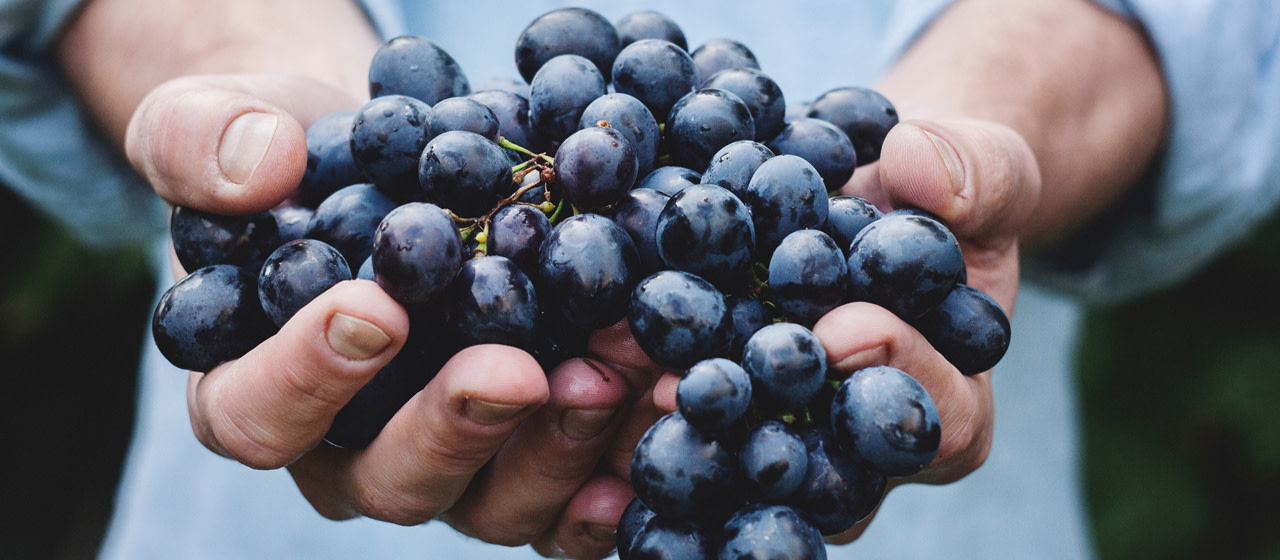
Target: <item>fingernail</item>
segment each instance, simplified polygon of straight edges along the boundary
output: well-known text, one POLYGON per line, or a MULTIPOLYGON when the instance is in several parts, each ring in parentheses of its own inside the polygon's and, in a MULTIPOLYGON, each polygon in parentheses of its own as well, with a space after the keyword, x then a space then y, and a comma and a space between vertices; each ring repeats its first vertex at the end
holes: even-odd
POLYGON ((377 326, 367 321, 336 312, 330 320, 327 332, 327 339, 330 346, 334 351, 350 359, 359 361, 369 359, 383 351, 391 343, 391 338, 377 326))
POLYGON ((243 184, 248 182, 264 159, 278 125, 278 116, 270 114, 257 112, 250 112, 242 115, 233 120, 224 132, 221 141, 218 157, 219 165, 224 175, 234 183, 243 184))
POLYGON ((926 130, 921 129, 933 143, 940 157, 947 169, 953 192, 958 193, 963 189, 964 183, 964 170, 960 159, 957 153, 952 146, 940 137, 926 130))
POLYGON ((494 403, 472 399, 468 399, 466 405, 466 413, 471 420, 479 424, 487 426, 495 425, 509 420, 522 411, 525 407, 521 405, 504 404, 494 403))
POLYGON ((562 412, 561 423, 561 430, 573 440, 587 440, 600 434, 610 422, 614 415, 614 409, 569 409, 562 412))
POLYGON ((830 367, 838 371, 847 372, 851 373, 857 369, 887 362, 887 348, 884 346, 876 346, 852 354, 840 360, 830 367))
POLYGON ((607 541, 605 542, 616 540, 617 536, 616 527, 612 526, 597 524, 589 524, 586 525, 586 532, 593 538, 600 541, 607 541))

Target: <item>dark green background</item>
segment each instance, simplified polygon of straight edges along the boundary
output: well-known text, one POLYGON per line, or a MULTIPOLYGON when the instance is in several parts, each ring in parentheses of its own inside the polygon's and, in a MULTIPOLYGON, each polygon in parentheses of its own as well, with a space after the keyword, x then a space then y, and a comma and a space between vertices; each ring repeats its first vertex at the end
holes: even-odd
MULTIPOLYGON (((1122 307, 1094 311, 1089 318, 1079 379, 1084 409, 1088 497, 1101 559, 1280 559, 1280 419, 1272 402, 1280 393, 1280 292, 1280 222, 1275 222, 1180 288, 1122 307)), ((0 237, 8 246, 0 279, 0 363, 5 374, 0 423, 6 433, 4 507, 0 507, 0 558, 91 559, 100 538, 131 427, 136 365, 154 286, 143 254, 138 250, 88 251, 21 204, 13 195, 0 188, 0 237)))

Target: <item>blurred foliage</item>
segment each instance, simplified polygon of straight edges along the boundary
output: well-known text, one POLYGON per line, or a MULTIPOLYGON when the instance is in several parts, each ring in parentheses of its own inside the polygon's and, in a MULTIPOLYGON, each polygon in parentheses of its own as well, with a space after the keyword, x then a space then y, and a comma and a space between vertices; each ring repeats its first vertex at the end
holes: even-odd
POLYGON ((1105 560, 1152 559, 1280 559, 1280 480, 1280 416, 1275 413, 1280 391, 1280 263, 1280 219, 1273 219, 1244 243, 1177 288, 1119 307, 1091 312, 1080 356, 1080 377, 1086 446, 1086 483, 1100 557, 1105 560))

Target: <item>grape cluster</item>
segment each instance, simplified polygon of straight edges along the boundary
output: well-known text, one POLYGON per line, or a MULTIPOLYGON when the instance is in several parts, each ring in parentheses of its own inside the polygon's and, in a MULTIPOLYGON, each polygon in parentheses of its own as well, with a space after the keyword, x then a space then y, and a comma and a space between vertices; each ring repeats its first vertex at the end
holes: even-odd
POLYGON ((630 470, 636 496, 617 533, 623 558, 825 558, 821 536, 842 532, 875 509, 890 477, 913 475, 932 461, 942 435, 937 410, 928 394, 908 373, 874 366, 842 379, 827 370, 825 350, 810 328, 822 315, 851 300, 877 303, 911 323, 966 376, 990 369, 1002 356, 1010 337, 1008 320, 995 300, 966 285, 959 243, 942 222, 914 208, 884 212, 859 197, 836 194, 860 164, 873 162, 898 115, 887 99, 867 88, 839 86, 790 116, 784 94, 742 42, 716 38, 689 52, 680 26, 658 12, 636 12, 614 24, 589 9, 551 11, 531 22, 517 40, 514 61, 524 81, 475 91, 454 58, 427 38, 406 35, 386 42, 368 68, 371 100, 358 110, 326 115, 307 129, 308 166, 294 196, 276 209, 249 216, 225 216, 175 206, 170 231, 180 264, 191 272, 163 295, 152 320, 157 346, 174 365, 204 371, 245 354, 326 289, 351 277, 373 280, 410 313, 410 337, 403 350, 340 411, 325 439, 338 447, 364 447, 447 358, 468 345, 495 343, 523 348, 547 367, 585 353, 588 333, 626 319, 637 342, 655 363, 679 373, 678 410, 655 423, 637 445, 630 470))

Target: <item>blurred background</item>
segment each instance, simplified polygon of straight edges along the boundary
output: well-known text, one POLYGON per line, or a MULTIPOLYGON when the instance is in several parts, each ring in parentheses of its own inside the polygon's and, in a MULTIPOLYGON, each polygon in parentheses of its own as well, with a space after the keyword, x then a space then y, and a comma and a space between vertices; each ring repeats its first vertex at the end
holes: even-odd
MULTIPOLYGON (((1280 223, 1273 221, 1240 247, 1179 288, 1121 307, 1096 310, 1089 315, 1079 377, 1085 438, 1086 485, 1100 559, 1280 559, 1280 413, 1273 402, 1280 394, 1280 223)), ((5 383, 0 418, 8 439, 3 494, 7 507, 0 508, 0 559, 92 559, 102 535, 132 424, 136 363, 149 321, 154 285, 145 255, 139 250, 91 252, 0 187, 0 236, 10 248, 0 272, 0 365, 5 383)))

